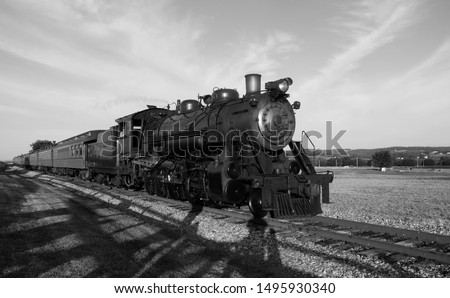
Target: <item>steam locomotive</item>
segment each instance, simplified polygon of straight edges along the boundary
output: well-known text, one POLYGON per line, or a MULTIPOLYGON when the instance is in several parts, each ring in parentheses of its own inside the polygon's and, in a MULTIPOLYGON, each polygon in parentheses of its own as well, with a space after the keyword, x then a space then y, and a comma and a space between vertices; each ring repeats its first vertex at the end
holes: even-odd
POLYGON ((290 104, 287 92, 293 81, 289 77, 265 83, 265 90, 261 90, 261 74, 247 74, 246 78, 246 93, 241 98, 235 89, 217 88, 210 94, 177 102, 175 108, 159 108, 148 105, 146 109, 115 120, 118 124, 107 130, 90 131, 57 143, 53 148, 16 157, 14 163, 53 173, 77 175, 83 178, 129 187, 145 187, 149 194, 189 201, 196 207, 206 204, 217 207, 230 206, 240 207, 247 205, 254 217, 261 218, 269 214, 274 217, 309 216, 321 213, 321 201, 329 201, 329 184, 333 179, 333 172, 317 173, 300 142, 294 142, 295 120, 294 110, 301 108, 298 100, 290 104), (285 149, 289 145, 294 160, 287 157, 285 149))

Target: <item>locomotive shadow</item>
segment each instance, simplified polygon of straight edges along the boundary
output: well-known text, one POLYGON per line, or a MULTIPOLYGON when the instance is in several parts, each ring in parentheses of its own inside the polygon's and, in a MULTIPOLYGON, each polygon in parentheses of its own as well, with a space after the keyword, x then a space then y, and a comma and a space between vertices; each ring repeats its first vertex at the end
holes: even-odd
POLYGON ((236 276, 243 277, 260 277, 264 278, 271 277, 316 277, 315 275, 305 272, 298 271, 288 267, 283 264, 280 254, 278 241, 276 237, 276 233, 274 229, 269 227, 266 221, 262 219, 252 219, 247 222, 248 236, 243 239, 232 248, 235 253, 228 259, 227 266, 223 269, 222 277, 232 277, 236 276))
POLYGON ((155 255, 150 256, 146 265, 134 276, 145 277, 263 277, 315 277, 315 275, 290 268, 282 264, 278 248, 278 244, 273 229, 268 229, 267 223, 262 220, 251 220, 247 222, 248 236, 238 242, 230 242, 219 243, 201 236, 198 230, 200 222, 195 220, 201 212, 190 211, 183 220, 174 223, 174 227, 179 233, 179 238, 166 244, 158 250, 164 251, 164 255, 159 257, 155 263, 155 255))
MULTIPOLYGON (((182 277, 247 277, 251 278, 260 277, 319 277, 312 273, 295 269, 284 264, 280 255, 280 250, 287 249, 308 255, 310 257, 319 257, 331 262, 341 263, 364 272, 380 274, 385 277, 397 276, 408 277, 420 277, 420 274, 404 270, 401 266, 391 264, 391 268, 381 268, 335 255, 331 252, 327 253, 307 248, 302 244, 294 244, 277 240, 276 231, 268 226, 265 221, 252 219, 247 222, 248 236, 236 243, 218 243, 204 238, 197 235, 185 236, 185 245, 180 245, 172 252, 176 255, 183 256, 191 261, 187 264, 180 264, 168 256, 166 260, 173 260, 169 267, 164 262, 155 264, 160 272, 154 277, 180 277, 174 271, 184 266, 198 269, 185 272, 182 277), (207 247, 198 250, 189 252, 193 245, 192 241, 199 241, 207 247), (208 258, 208 262, 196 261, 196 257, 199 253, 208 258)), ((182 224, 191 223, 198 214, 189 213, 180 225, 188 228, 182 224)), ((199 224, 195 223, 191 233, 195 233, 199 224)))
POLYGON ((398 276, 413 278, 422 276, 418 273, 404 270, 400 265, 390 264, 390 268, 374 267, 361 261, 354 260, 336 255, 331 252, 327 253, 308 248, 301 243, 291 243, 288 241, 279 241, 276 236, 276 232, 273 228, 269 228, 266 222, 262 219, 251 219, 247 224, 250 234, 232 249, 237 252, 228 260, 228 265, 223 272, 222 277, 234 277, 238 272, 241 277, 318 277, 317 275, 307 272, 302 272, 294 269, 283 264, 280 254, 280 250, 291 250, 308 256, 321 258, 331 262, 340 263, 363 272, 375 273, 385 277, 398 276))

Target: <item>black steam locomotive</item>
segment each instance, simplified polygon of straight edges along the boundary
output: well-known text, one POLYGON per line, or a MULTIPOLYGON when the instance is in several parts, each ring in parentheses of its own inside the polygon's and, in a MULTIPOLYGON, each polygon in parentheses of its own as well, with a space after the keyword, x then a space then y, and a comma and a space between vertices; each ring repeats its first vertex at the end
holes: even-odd
POLYGON ((261 90, 261 75, 249 73, 246 77, 246 94, 241 97, 235 89, 215 89, 212 94, 177 102, 175 109, 164 109, 151 106, 142 111, 117 119, 117 125, 105 131, 91 131, 58 143, 53 148, 15 158, 16 163, 56 173, 78 175, 83 178, 130 187, 145 187, 149 194, 189 201, 195 206, 206 204, 218 207, 247 205, 254 216, 260 218, 269 214, 273 217, 283 217, 305 215, 309 216, 321 213, 321 189, 323 202, 329 200, 329 184, 334 179, 331 172, 317 173, 301 144, 292 140, 295 128, 294 109, 300 109, 300 102, 290 103, 286 93, 293 81, 288 78, 266 83, 265 90, 261 90), (294 159, 290 161, 284 150, 289 145, 294 159))

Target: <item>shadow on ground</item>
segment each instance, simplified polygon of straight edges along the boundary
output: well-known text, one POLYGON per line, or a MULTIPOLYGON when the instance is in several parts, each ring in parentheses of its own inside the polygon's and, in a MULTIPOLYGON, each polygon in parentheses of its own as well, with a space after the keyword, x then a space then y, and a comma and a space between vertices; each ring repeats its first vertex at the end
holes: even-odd
MULTIPOLYGON (((247 222, 248 236, 238 242, 226 243, 218 243, 198 235, 198 222, 196 218, 202 211, 189 211, 184 219, 178 221, 150 209, 146 211, 157 216, 160 220, 130 214, 125 210, 109 208, 106 204, 84 196, 39 183, 35 180, 11 178, 7 172, 0 172, 0 178, 3 184, 10 183, 20 185, 14 189, 2 188, 0 198, 0 277, 7 277, 316 277, 313 273, 295 269, 281 260, 281 250, 291 250, 323 258, 333 262, 343 263, 359 269, 377 273, 382 276, 388 276, 392 273, 333 255, 310 250, 300 245, 278 242, 275 231, 269 227, 265 221, 251 220, 247 222), (45 195, 46 191, 51 191, 50 195, 45 195), (34 198, 30 203, 29 197, 34 198)), ((399 268, 399 275, 410 276, 404 272, 399 268)))

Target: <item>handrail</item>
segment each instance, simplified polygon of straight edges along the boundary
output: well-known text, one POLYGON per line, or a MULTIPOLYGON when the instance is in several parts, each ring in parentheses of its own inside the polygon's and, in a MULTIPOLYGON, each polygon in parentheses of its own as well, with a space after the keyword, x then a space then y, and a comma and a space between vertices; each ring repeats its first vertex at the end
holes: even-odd
MULTIPOLYGON (((308 143, 310 143, 313 147, 313 162, 315 162, 316 148, 314 144, 308 135, 305 131, 302 131, 302 144, 303 142, 303 138, 304 140, 303 136, 307 136, 306 137, 308 141, 308 143)), ((304 149, 303 143, 302 146, 304 149)))

